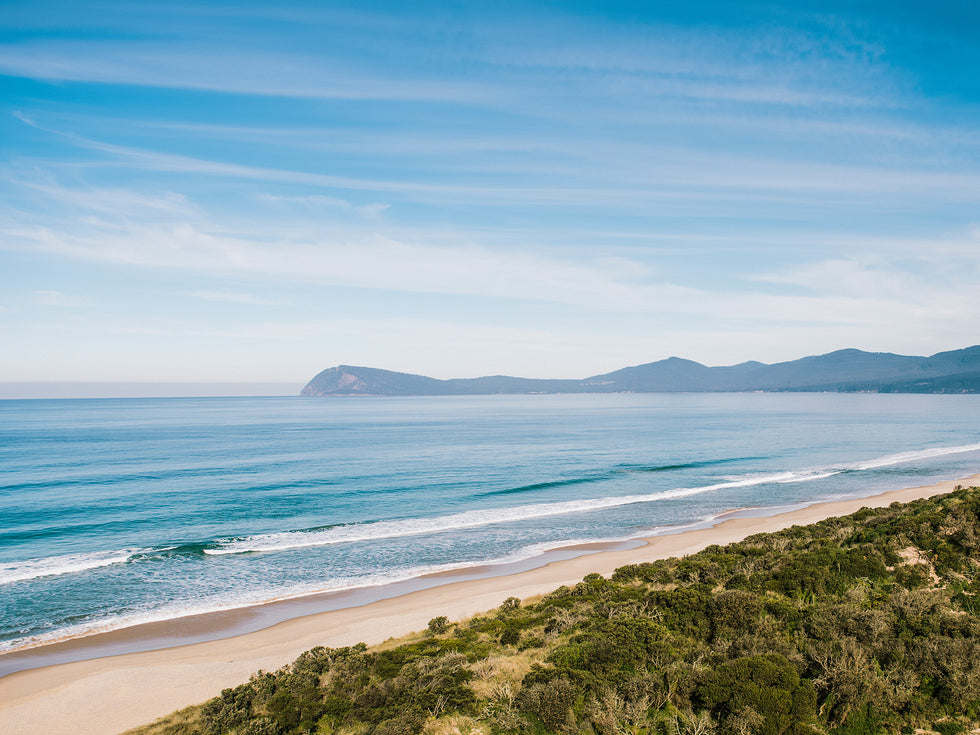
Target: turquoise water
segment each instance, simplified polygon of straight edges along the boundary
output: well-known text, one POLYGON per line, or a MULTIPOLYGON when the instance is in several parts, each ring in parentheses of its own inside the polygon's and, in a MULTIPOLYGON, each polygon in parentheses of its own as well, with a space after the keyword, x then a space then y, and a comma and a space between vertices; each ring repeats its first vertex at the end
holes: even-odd
POLYGON ((980 396, 789 394, 629 394, 619 395, 311 399, 291 398, 0 401, 0 651, 65 637, 317 592, 383 584, 441 570, 534 558, 568 543, 628 538, 707 520, 734 508, 784 506, 930 483, 980 472, 980 396))

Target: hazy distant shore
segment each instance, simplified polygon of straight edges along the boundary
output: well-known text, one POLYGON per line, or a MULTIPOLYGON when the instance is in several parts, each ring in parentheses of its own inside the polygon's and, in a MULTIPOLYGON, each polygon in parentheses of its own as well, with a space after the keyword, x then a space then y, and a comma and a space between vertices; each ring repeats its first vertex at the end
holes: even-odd
POLYGON ((64 382, 26 381, 22 382, 0 382, 0 400, 89 399, 118 398, 177 398, 200 397, 280 397, 297 395, 300 386, 294 383, 278 382, 64 382))
POLYGON ((0 656, 0 665, 42 666, 0 677, 0 708, 8 733, 60 733, 69 717, 78 735, 119 732, 217 694, 222 688, 237 684, 259 669, 274 670, 315 645, 339 646, 363 641, 372 644, 422 628, 437 614, 459 619, 492 608, 510 596, 525 598, 575 583, 591 571, 608 575, 621 565, 693 553, 713 544, 726 544, 753 534, 816 522, 828 517, 848 514, 864 506, 885 506, 951 491, 955 486, 980 484, 980 474, 930 485, 886 492, 878 495, 821 503, 764 516, 765 510, 735 511, 716 519, 710 527, 656 536, 624 544, 567 547, 563 558, 522 570, 490 568, 438 575, 403 585, 330 596, 332 600, 306 598, 142 626, 0 656), (196 636, 226 636, 250 621, 253 625, 271 612, 291 618, 256 631, 188 644, 196 636), (310 604, 332 603, 336 609, 309 614, 310 604), (60 658, 73 663, 52 663, 60 658))

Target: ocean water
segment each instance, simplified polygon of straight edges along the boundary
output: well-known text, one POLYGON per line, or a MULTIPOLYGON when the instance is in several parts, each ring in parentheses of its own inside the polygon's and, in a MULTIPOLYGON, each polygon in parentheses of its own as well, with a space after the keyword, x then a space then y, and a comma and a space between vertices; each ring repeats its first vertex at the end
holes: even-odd
POLYGON ((734 509, 784 507, 929 483, 980 472, 980 396, 793 394, 620 394, 407 398, 229 398, 0 401, 0 653, 78 635, 319 592, 382 585, 435 571, 547 558, 548 551, 576 542, 626 539, 702 523, 734 509))

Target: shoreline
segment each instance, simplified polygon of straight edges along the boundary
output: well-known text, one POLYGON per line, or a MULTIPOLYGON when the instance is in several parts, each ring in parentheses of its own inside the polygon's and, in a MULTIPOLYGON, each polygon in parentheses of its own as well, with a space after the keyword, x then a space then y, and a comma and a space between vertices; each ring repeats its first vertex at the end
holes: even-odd
POLYGON ((7 733, 62 733, 69 721, 76 735, 119 733, 216 695, 224 688, 241 683, 258 670, 275 670, 318 644, 334 647, 364 642, 370 645, 425 628, 430 619, 441 614, 455 620, 485 612, 512 596, 523 599, 552 591, 562 585, 573 585, 593 571, 607 576, 622 565, 694 553, 714 544, 725 545, 751 535, 819 521, 832 516, 846 515, 864 507, 883 507, 952 491, 957 486, 980 485, 980 473, 931 485, 893 490, 875 495, 814 503, 768 515, 758 515, 759 508, 734 510, 713 519, 708 526, 651 535, 631 541, 564 546, 548 561, 522 569, 495 567, 449 571, 377 588, 323 594, 121 629, 2 654, 0 663, 34 658, 33 668, 22 667, 0 678, 0 713, 7 733), (278 614, 260 628, 234 634, 236 627, 272 609, 278 614), (200 638, 209 631, 233 632, 231 636, 200 638), (323 596, 331 597, 337 606, 323 610, 323 596), (319 607, 315 612, 302 610, 313 600, 319 607))
POLYGON ((235 637, 259 631, 295 618, 364 605, 450 583, 509 576, 579 557, 642 547, 652 539, 712 528, 729 519, 742 517, 765 518, 818 505, 875 496, 880 492, 867 495, 827 498, 781 505, 731 508, 714 515, 673 525, 656 526, 624 537, 590 540, 584 539, 550 543, 549 548, 534 554, 513 559, 496 559, 455 565, 393 580, 346 587, 308 591, 303 593, 150 619, 113 626, 110 619, 106 624, 47 638, 34 639, 12 648, 0 648, 0 679, 23 670, 110 656, 151 651, 235 637))
MULTIPOLYGON (((0 653, 0 688, 5 677, 26 670, 111 656, 154 651, 248 635, 291 620, 346 609, 362 607, 381 601, 450 584, 510 576, 574 558, 644 546, 644 538, 634 538, 571 543, 520 560, 503 562, 494 561, 427 573, 394 581, 335 590, 315 591, 301 595, 136 623, 106 630, 95 630, 27 645, 0 653)), ((695 524, 688 524, 672 532, 668 526, 662 533, 682 533, 695 524)), ((720 518, 742 510, 724 512, 720 518)))

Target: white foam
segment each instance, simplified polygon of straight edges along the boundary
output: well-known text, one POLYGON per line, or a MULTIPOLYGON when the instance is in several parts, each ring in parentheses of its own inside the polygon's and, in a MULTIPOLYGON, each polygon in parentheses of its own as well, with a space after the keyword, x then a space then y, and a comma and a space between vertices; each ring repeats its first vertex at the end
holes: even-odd
POLYGON ((654 493, 525 505, 513 507, 470 511, 442 516, 346 525, 319 530, 279 532, 220 542, 216 548, 204 549, 206 555, 219 555, 278 551, 436 533, 612 508, 620 506, 680 498, 723 489, 747 487, 771 483, 782 484, 817 481, 848 471, 875 469, 923 459, 980 450, 980 443, 967 445, 936 447, 893 454, 870 460, 829 468, 732 477, 721 483, 691 488, 682 488, 654 493))
POLYGON ((784 472, 775 474, 752 476, 701 487, 683 488, 647 494, 597 498, 471 511, 435 517, 408 519, 332 527, 327 529, 310 531, 291 531, 260 535, 223 542, 218 548, 205 549, 204 554, 217 555, 279 551, 451 531, 611 508, 620 506, 686 497, 722 489, 752 486, 766 483, 795 481, 800 473, 784 472))
POLYGON ((256 590, 230 598, 192 601, 121 615, 110 616, 53 630, 48 632, 0 642, 0 653, 4 653, 126 628, 149 623, 162 622, 197 615, 240 609, 251 606, 298 599, 315 595, 343 592, 382 586, 413 580, 424 576, 479 567, 514 563, 541 555, 551 550, 578 543, 601 543, 607 539, 580 539, 528 545, 506 556, 493 559, 482 559, 414 567, 395 572, 383 573, 353 578, 335 578, 327 584, 315 583, 256 590))
POLYGON ((564 539, 530 544, 502 557, 420 566, 393 572, 370 575, 354 578, 337 578, 325 585, 312 583, 252 591, 232 598, 192 601, 121 615, 110 616, 29 636, 0 642, 0 654, 127 628, 148 623, 168 621, 190 616, 240 609, 251 606, 298 599, 315 595, 343 592, 382 586, 414 580, 424 576, 478 567, 495 566, 520 562, 571 546, 621 542, 668 533, 675 533, 712 524, 719 516, 710 515, 688 524, 642 529, 628 535, 611 538, 590 538, 564 539))
POLYGON ((826 471, 816 471, 795 473, 797 476, 791 479, 777 481, 781 484, 800 482, 806 482, 818 480, 841 474, 844 470, 830 470, 826 471))
MULTIPOLYGON (((483 511, 472 511, 433 518, 411 519, 339 527, 317 531, 305 531, 270 534, 226 542, 220 548, 203 550, 213 555, 282 550, 453 530, 689 496, 722 489, 820 480, 848 471, 875 469, 923 459, 980 450, 977 444, 908 451, 828 469, 736 476, 716 484, 647 494, 530 505, 483 511)), ((287 589, 254 590, 233 599, 191 602, 125 615, 108 617, 36 635, 0 642, 0 652, 7 652, 143 624, 321 594, 382 586, 439 573, 523 561, 567 546, 623 541, 678 532, 711 525, 726 513, 704 517, 686 524, 642 529, 626 536, 596 539, 567 539, 531 544, 503 557, 416 567, 396 572, 353 578, 337 578, 327 585, 319 584, 298 585, 287 589)), ((125 562, 141 550, 128 550, 66 555, 0 565, 0 584, 58 574, 66 574, 125 562)), ((838 498, 851 496, 835 496, 803 503, 799 507, 838 498)))
POLYGON ((10 584, 42 577, 76 573, 120 563, 124 563, 130 559, 133 554, 138 553, 138 549, 119 550, 70 554, 13 562, 0 563, 0 585, 10 584))
POLYGON ((899 453, 849 465, 845 469, 862 470, 874 469, 924 459, 974 451, 980 451, 980 443, 966 445, 943 447, 936 447, 899 453))
MULTIPOLYGON (((724 482, 694 488, 679 488, 654 493, 534 504, 503 508, 470 511, 442 516, 345 525, 315 531, 287 531, 219 542, 216 548, 204 549, 206 555, 220 555, 278 551, 427 534, 606 509, 621 506, 687 497, 723 489, 755 486, 770 483, 781 484, 816 481, 849 471, 862 471, 953 454, 980 451, 980 443, 908 451, 830 468, 728 477, 724 482)), ((148 551, 137 548, 108 551, 70 554, 0 564, 0 586, 43 577, 78 573, 129 561, 133 556, 148 551)), ((478 562, 482 564, 500 563, 500 559, 478 562)), ((556 544, 563 546, 573 542, 564 541, 556 544)))

